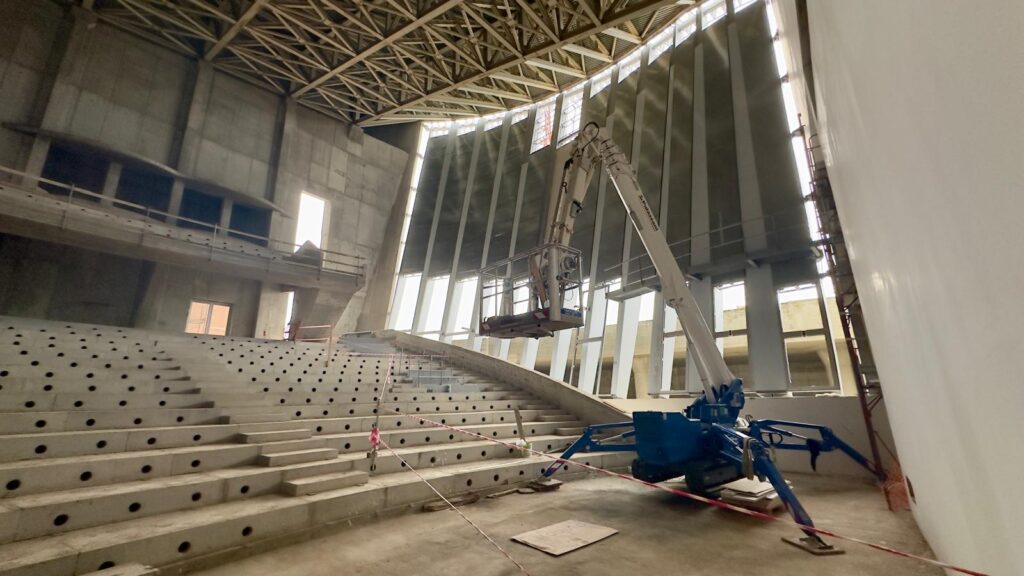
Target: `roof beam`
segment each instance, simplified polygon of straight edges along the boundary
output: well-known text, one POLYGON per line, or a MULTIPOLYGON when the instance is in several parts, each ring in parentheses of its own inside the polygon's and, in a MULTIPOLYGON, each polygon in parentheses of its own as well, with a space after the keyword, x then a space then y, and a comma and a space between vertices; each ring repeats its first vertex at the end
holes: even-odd
POLYGON ((437 88, 423 95, 402 103, 394 109, 384 111, 377 115, 362 120, 362 122, 369 122, 381 117, 421 103, 433 97, 474 83, 489 76, 493 77, 505 70, 524 63, 528 60, 562 48, 568 44, 577 42, 594 34, 611 29, 641 15, 675 4, 677 0, 644 0, 625 7, 616 12, 605 14, 601 25, 581 26, 559 41, 542 44, 528 50, 526 54, 497 63, 487 70, 466 77, 450 85, 437 88))
POLYGON ((575 68, 541 59, 531 59, 526 62, 529 65, 549 70, 558 73, 579 78, 584 78, 588 75, 582 71, 575 68))
POLYGON ((319 86, 328 80, 364 60, 397 40, 418 29, 424 24, 463 2, 463 0, 446 0, 416 19, 411 21, 380 40, 365 50, 346 60, 331 70, 308 83, 293 93, 293 97, 298 97, 319 86))
POLYGON ((537 88, 544 90, 558 90, 557 86, 543 80, 527 78, 519 75, 501 72, 496 72, 490 75, 495 79, 537 88))
POLYGON ((606 63, 612 63, 614 59, 608 54, 576 44, 568 44, 563 46, 562 50, 580 55, 606 63))
POLYGON ((210 61, 230 43, 260 11, 265 6, 269 0, 254 0, 249 6, 235 22, 217 41, 211 48, 207 50, 203 56, 204 61, 210 61))
POLYGON ((629 32, 616 28, 608 28, 600 32, 611 37, 631 43, 635 45, 642 43, 642 39, 638 36, 629 32))
POLYGON ((582 26, 557 42, 550 42, 536 46, 516 57, 508 58, 481 72, 466 77, 450 85, 438 87, 422 95, 403 102, 395 108, 363 120, 361 122, 370 122, 386 115, 391 115, 398 111, 419 105, 435 96, 449 92, 477 82, 489 76, 495 78, 504 71, 526 63, 527 59, 536 57, 561 48, 568 44, 573 44, 600 32, 619 26, 640 15, 676 4, 677 0, 643 0, 614 12, 604 14, 600 25, 582 26))
POLYGON ((467 85, 459 88, 461 91, 472 92, 520 102, 532 102, 532 98, 528 95, 521 94, 499 89, 492 88, 473 85, 467 85))

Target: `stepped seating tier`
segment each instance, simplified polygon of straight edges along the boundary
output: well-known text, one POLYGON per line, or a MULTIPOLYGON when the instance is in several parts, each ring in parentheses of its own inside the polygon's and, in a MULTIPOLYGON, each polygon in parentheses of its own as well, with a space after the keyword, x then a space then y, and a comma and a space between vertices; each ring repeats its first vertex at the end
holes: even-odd
MULTIPOLYGON (((406 466, 414 467, 446 495, 496 489, 533 479, 550 460, 534 456, 523 458, 518 450, 479 437, 511 442, 518 438, 515 411, 519 410, 527 437, 537 450, 561 451, 582 433, 584 423, 576 416, 509 383, 488 378, 439 358, 399 350, 389 341, 364 336, 344 338, 330 352, 322 345, 252 339, 152 333, 134 329, 0 317, 0 574, 149 574, 152 569, 185 566, 194 559, 250 551, 254 542, 291 539, 352 518, 410 506, 435 496, 406 466), (386 446, 370 459, 369 431, 376 425, 386 446), (475 432, 478 438, 440 427, 416 416, 475 432)), ((610 468, 628 465, 628 454, 580 454, 579 460, 610 468)))

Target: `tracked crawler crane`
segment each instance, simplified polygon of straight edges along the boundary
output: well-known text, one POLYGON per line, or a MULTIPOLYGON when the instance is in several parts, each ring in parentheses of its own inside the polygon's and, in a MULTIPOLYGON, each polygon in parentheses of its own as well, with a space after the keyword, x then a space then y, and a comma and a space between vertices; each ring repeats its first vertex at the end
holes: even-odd
MULTIPOLYGON (((745 402, 742 381, 730 371, 641 190, 631 165, 604 129, 591 122, 580 131, 551 204, 554 209, 544 245, 522 256, 523 262, 503 262, 481 281, 482 299, 489 289, 495 302, 484 311, 493 313, 481 319, 480 334, 506 338, 547 336, 556 331, 582 325, 582 313, 565 302, 580 294, 579 251, 568 247, 576 219, 581 212, 590 181, 600 167, 604 169, 622 201, 660 279, 663 301, 675 310, 689 341, 690 360, 696 363, 704 393, 682 412, 635 411, 632 421, 590 426, 543 475, 552 476, 564 461, 579 451, 636 451, 631 472, 636 478, 655 483, 682 476, 690 490, 705 497, 716 497, 719 487, 740 478, 758 477, 771 483, 795 521, 804 527, 813 527, 813 522, 771 459, 771 449, 807 451, 813 468, 820 453, 839 449, 873 473, 876 466, 824 426, 775 420, 749 420, 739 417, 745 402), (514 266, 522 269, 526 279, 518 286, 511 279, 514 266), (526 294, 517 303, 514 297, 517 292, 526 294)), ((822 540, 816 532, 804 528, 805 538, 784 540, 817 555, 842 552, 822 540)))

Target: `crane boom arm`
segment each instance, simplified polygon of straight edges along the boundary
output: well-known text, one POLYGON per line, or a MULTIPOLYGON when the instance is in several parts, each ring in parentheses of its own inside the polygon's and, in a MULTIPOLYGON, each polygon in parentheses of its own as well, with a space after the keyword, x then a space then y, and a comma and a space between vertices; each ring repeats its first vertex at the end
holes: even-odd
POLYGON ((714 392, 735 382, 736 378, 728 368, 711 332, 658 224, 640 187, 633 169, 606 129, 591 123, 584 127, 577 138, 572 155, 565 165, 546 244, 567 246, 574 230, 575 218, 580 212, 591 180, 598 166, 603 167, 627 210, 634 227, 661 280, 662 292, 665 303, 674 309, 689 340, 690 357, 695 361, 708 402, 717 402, 719 394, 714 392))

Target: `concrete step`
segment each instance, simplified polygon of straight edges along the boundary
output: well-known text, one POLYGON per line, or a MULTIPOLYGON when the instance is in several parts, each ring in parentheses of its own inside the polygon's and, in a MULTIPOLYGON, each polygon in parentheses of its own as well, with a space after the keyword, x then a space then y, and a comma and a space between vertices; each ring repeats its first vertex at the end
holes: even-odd
POLYGON ((339 473, 322 475, 287 481, 282 484, 282 488, 285 494, 292 496, 299 496, 320 493, 347 487, 366 484, 369 478, 368 473, 361 471, 351 471, 339 473))
POLYGON ((260 446, 260 454, 273 454, 319 448, 323 448, 326 444, 326 439, 322 438, 312 438, 265 443, 260 446))
POLYGON ((262 454, 257 457, 257 464, 264 466, 273 467, 322 460, 329 460, 338 456, 338 451, 334 449, 322 448, 311 449, 271 454, 262 454))
POLYGON ((289 420, 289 414, 281 412, 263 412, 257 413, 234 414, 223 416, 224 423, 235 424, 239 424, 286 421, 289 420))
POLYGON ((539 421, 546 422, 567 421, 571 421, 575 419, 574 415, 568 414, 546 414, 538 416, 539 421))
POLYGON ((282 476, 282 481, 286 481, 330 474, 334 474, 353 470, 356 462, 351 459, 337 459, 300 463, 281 468, 282 476))
POLYGON ((582 435, 584 431, 584 427, 559 427, 555 429, 555 434, 561 436, 577 436, 582 435))
POLYGON ((86 576, 154 576, 160 574, 157 569, 142 564, 134 563, 128 563, 130 564, 116 565, 83 575, 86 576))
POLYGON ((312 432, 306 428, 293 429, 276 431, 254 432, 247 432, 240 434, 243 442, 248 444, 259 443, 278 442, 292 440, 301 440, 311 438, 312 432))

